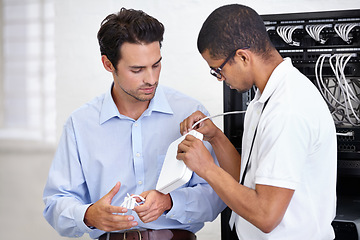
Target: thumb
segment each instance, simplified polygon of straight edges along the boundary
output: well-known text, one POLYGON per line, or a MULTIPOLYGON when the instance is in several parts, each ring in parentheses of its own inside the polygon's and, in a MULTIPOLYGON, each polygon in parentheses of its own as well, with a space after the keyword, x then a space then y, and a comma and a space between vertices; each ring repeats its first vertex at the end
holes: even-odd
POLYGON ((113 198, 118 192, 120 188, 121 184, 120 182, 117 182, 115 186, 105 195, 105 199, 109 202, 109 204, 111 203, 113 198))
POLYGON ((141 196, 146 199, 146 198, 151 191, 149 190, 150 191, 146 191, 140 194, 140 196, 141 196))

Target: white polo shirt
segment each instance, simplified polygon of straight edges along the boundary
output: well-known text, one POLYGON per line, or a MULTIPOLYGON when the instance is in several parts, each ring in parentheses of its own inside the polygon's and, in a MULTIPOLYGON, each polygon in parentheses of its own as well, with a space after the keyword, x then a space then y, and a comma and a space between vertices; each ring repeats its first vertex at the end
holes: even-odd
POLYGON ((245 119, 242 146, 241 176, 244 171, 256 125, 259 123, 257 132, 244 185, 255 190, 255 184, 267 185, 296 190, 281 223, 270 233, 266 234, 238 215, 235 215, 235 225, 239 239, 246 240, 276 239, 293 240, 329 240, 335 237, 331 224, 336 212, 336 180, 337 158, 336 133, 334 122, 326 104, 319 92, 312 82, 292 66, 291 59, 285 59, 273 72, 262 94, 258 91, 255 97, 248 107, 245 119), (270 99, 262 114, 261 113, 264 103, 269 97, 270 99))

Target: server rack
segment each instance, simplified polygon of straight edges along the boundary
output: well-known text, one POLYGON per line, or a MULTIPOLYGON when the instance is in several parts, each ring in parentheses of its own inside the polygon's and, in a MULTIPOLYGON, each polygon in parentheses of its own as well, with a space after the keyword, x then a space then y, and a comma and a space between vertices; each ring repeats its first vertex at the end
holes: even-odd
MULTIPOLYGON (((340 97, 337 83, 334 68, 336 59, 344 55, 342 62, 344 77, 352 83, 350 87, 360 99, 360 48, 360 9, 353 10, 333 11, 298 13, 261 15, 266 27, 271 41, 283 57, 290 57, 294 66, 309 78, 319 89, 328 103, 330 111, 332 111, 338 135, 338 183, 337 188, 338 200, 338 214, 333 224, 337 240, 347 239, 345 240, 360 239, 360 221, 357 225, 357 216, 349 216, 349 221, 346 220, 350 205, 358 211, 360 204, 360 139, 359 102, 350 101, 351 109, 347 109, 336 103, 332 96, 336 96, 341 101, 346 101, 340 97), (329 90, 333 95, 326 94, 329 90), (346 65, 343 60, 347 59, 346 65), (345 205, 346 210, 342 209, 345 205)), ((224 111, 246 110, 248 104, 254 96, 254 90, 252 89, 245 93, 239 94, 236 90, 232 90, 224 84, 223 96, 224 100, 224 111)), ((240 153, 244 115, 226 115, 224 119, 224 132, 240 153)), ((230 231, 228 222, 232 211, 228 208, 223 211, 221 218, 222 239, 237 239, 236 234, 230 231)))

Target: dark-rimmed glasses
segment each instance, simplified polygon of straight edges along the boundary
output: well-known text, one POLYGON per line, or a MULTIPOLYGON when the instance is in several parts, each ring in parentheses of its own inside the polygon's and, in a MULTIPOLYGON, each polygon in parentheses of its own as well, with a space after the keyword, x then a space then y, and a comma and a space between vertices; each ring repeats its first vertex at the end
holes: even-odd
POLYGON ((217 79, 221 79, 223 78, 223 74, 222 76, 221 71, 222 69, 228 61, 234 56, 237 50, 242 49, 247 49, 250 47, 243 47, 245 48, 240 48, 233 51, 220 66, 216 69, 212 67, 210 67, 210 74, 217 78, 217 79))

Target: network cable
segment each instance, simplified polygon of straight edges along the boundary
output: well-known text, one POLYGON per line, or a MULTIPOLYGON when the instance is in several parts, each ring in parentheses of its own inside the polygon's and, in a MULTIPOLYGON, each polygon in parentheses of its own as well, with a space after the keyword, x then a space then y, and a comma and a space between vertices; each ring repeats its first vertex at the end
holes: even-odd
POLYGON ((334 29, 335 31, 345 42, 350 43, 351 43, 351 38, 349 37, 349 33, 350 33, 352 29, 358 26, 360 26, 360 23, 343 23, 341 24, 335 24, 334 29))
POLYGON ((326 44, 324 43, 328 40, 320 38, 320 34, 323 29, 326 28, 331 28, 332 26, 332 24, 318 24, 314 25, 306 25, 305 28, 306 32, 316 41, 322 44, 326 44))
POLYGON ((302 25, 299 25, 295 26, 280 26, 276 28, 276 30, 279 36, 288 44, 294 46, 300 46, 300 43, 293 40, 292 37, 293 32, 297 29, 303 29, 303 27, 302 25))
POLYGON ((192 125, 191 129, 194 129, 195 126, 208 119, 216 118, 216 117, 232 114, 237 114, 246 113, 246 111, 233 111, 231 112, 227 112, 223 113, 210 116, 203 118, 195 123, 195 124, 192 125))
POLYGON ((359 79, 350 79, 345 76, 345 70, 346 66, 352 57, 357 55, 355 54, 336 54, 332 55, 328 54, 322 54, 318 59, 315 66, 315 75, 317 84, 321 93, 331 108, 331 111, 335 120, 339 121, 339 123, 348 123, 355 126, 360 125, 359 107, 360 105, 359 93, 356 91, 359 89, 360 83, 359 79), (334 78, 328 78, 324 79, 322 75, 322 71, 325 59, 328 59, 331 68, 334 74, 334 78))

